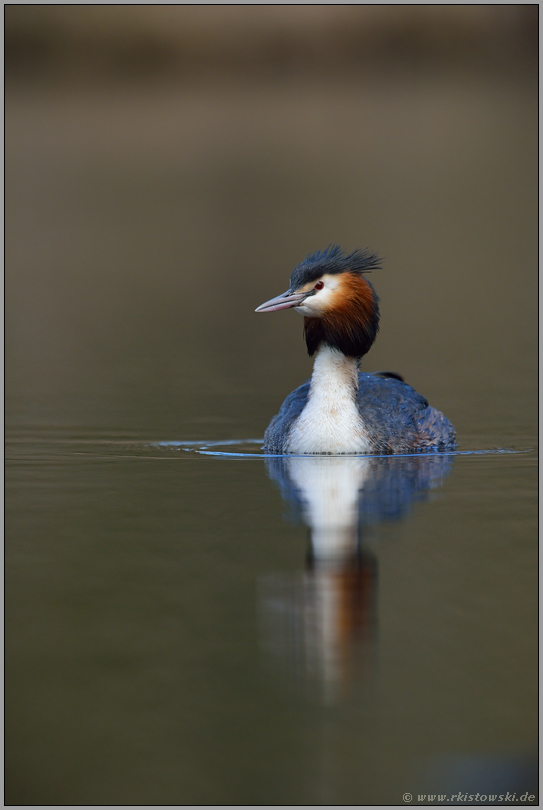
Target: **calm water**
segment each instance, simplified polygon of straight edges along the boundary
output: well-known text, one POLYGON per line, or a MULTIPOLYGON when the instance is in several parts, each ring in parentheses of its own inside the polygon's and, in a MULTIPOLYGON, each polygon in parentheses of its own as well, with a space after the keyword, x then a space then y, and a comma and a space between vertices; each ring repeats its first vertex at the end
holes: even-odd
POLYGON ((13 804, 402 804, 402 794, 481 792, 534 792, 537 732, 536 319, 537 265, 537 91, 531 77, 510 75, 309 83, 62 91, 12 86, 6 98, 6 355, 7 437, 6 494, 6 802, 13 804), (285 289, 291 269, 307 253, 335 241, 349 249, 368 245, 385 256, 384 269, 372 279, 383 303, 381 332, 364 368, 398 370, 450 418, 458 430, 460 454, 431 458, 266 460, 257 443, 284 396, 310 373, 297 314, 254 315, 254 307, 285 289))

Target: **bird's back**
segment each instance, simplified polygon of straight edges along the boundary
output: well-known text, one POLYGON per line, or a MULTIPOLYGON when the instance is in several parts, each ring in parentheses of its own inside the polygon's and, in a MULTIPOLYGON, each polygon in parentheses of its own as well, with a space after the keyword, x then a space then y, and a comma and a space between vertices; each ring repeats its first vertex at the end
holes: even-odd
MULTIPOLYGON (((389 373, 360 373, 356 398, 358 409, 374 453, 396 453, 452 450, 456 445, 454 428, 442 413, 429 406, 428 401, 397 376, 389 373)), ((278 414, 273 418, 265 434, 264 451, 270 453, 285 453, 290 433, 308 401, 311 381, 306 381, 285 399, 278 414)))

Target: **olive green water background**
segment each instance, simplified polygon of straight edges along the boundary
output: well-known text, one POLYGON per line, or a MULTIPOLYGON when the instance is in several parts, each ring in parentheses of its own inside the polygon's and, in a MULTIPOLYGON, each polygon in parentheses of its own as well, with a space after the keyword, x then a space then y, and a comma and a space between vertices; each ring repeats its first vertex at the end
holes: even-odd
POLYGON ((92 80, 85 75, 8 74, 6 99, 6 804, 402 804, 403 793, 454 793, 490 783, 519 794, 534 787, 533 759, 537 742, 537 378, 537 73, 530 59, 466 64, 355 63, 341 68, 224 70, 92 80), (349 250, 369 246, 384 257, 383 268, 371 278, 381 300, 381 330, 363 368, 397 370, 454 422, 461 451, 513 449, 517 454, 459 455, 439 487, 401 519, 373 526, 364 539, 375 568, 372 632, 361 669, 346 689, 327 700, 314 682, 289 672, 289 650, 269 651, 262 593, 271 577, 302 578, 307 568, 308 528, 288 521, 287 509, 261 458, 205 455, 155 443, 259 439, 285 396, 311 373, 302 338, 302 318, 293 312, 254 314, 255 306, 287 289, 290 271, 306 254, 334 242, 349 250))

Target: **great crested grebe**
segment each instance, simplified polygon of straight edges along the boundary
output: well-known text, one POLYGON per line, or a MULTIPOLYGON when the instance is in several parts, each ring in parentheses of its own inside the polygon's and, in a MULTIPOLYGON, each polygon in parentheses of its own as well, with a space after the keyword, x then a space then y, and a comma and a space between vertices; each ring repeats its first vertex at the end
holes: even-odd
POLYGON ((404 453, 453 450, 456 445, 454 428, 444 415, 430 406, 425 398, 404 382, 400 376, 389 372, 365 373, 359 371, 359 363, 374 342, 379 324, 378 297, 364 274, 380 267, 380 258, 365 249, 345 255, 339 246, 333 245, 326 250, 310 255, 293 270, 288 291, 262 304, 255 312, 269 312, 292 308, 304 315, 304 333, 309 356, 315 355, 312 377, 288 396, 266 430, 263 451, 274 454, 331 454, 404 453))

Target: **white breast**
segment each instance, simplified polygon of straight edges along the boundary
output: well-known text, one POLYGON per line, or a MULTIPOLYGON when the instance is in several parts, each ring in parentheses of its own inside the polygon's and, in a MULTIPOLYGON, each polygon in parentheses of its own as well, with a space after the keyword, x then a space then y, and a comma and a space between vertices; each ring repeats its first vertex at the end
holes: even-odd
POLYGON ((358 372, 357 361, 328 346, 323 346, 317 353, 313 370, 308 401, 300 416, 293 426, 288 439, 287 452, 297 454, 343 454, 366 453, 371 451, 371 445, 356 403, 358 372))

